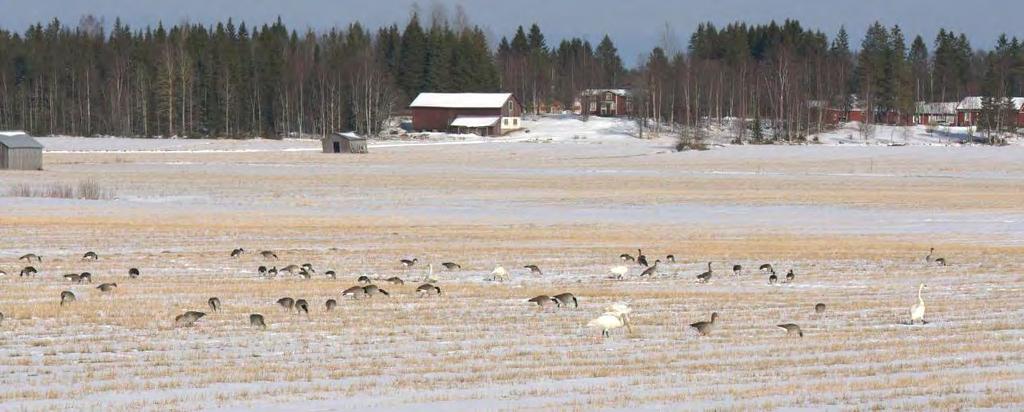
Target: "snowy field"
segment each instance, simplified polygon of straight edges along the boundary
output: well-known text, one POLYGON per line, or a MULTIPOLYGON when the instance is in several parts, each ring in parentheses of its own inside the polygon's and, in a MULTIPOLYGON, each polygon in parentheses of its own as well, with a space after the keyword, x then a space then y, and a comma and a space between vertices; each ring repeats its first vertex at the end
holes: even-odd
POLYGON ((885 145, 723 146, 702 152, 673 153, 671 136, 637 141, 628 123, 611 120, 542 119, 526 132, 498 139, 440 136, 372 143, 368 156, 323 155, 314 140, 243 141, 46 138, 45 172, 0 172, 0 283, 0 410, 521 410, 999 409, 1021 410, 1024 399, 1024 175, 1024 148, 944 144, 885 145), (13 187, 74 184, 92 180, 112 195, 101 200, 12 197, 13 187), (607 340, 585 325, 615 301, 631 305, 633 332, 616 328, 607 340), (620 253, 636 254, 638 247, 653 261, 673 253, 676 263, 663 262, 655 276, 642 278, 635 263, 622 281, 607 278, 620 253), (283 274, 271 280, 257 277, 256 267, 308 263, 318 270, 309 280, 283 274), (340 295, 365 274, 392 295, 356 301, 340 295), (580 308, 541 309, 525 301, 535 295, 576 293, 580 308), (415 292, 431 263, 444 295, 420 298, 415 292), (929 324, 906 325, 921 282, 929 324), (771 286, 758 266, 769 261, 782 274, 793 268, 794 281, 771 286), (686 325, 707 319, 713 311, 722 315, 711 336, 699 337, 686 325), (285 311, 274 302, 284 296, 309 300, 309 315, 285 311), (21 254, 43 255, 35 277, 19 277, 21 254), (172 318, 188 309, 209 312, 192 327, 174 327, 172 318), (486 280, 497 263, 513 273, 508 283, 486 280), (69 283, 62 274, 92 272, 93 284, 69 283), (943 267, 924 261, 930 247, 950 263, 943 267), (709 284, 694 281, 710 260, 715 271, 709 284), (780 323, 799 323, 805 337, 787 336, 780 323), (249 327, 250 313, 265 315, 267 331, 249 327), (78 301, 61 307, 59 295, 73 290, 78 301), (224 305, 212 313, 205 302, 216 295, 224 305), (441 271, 440 262, 460 262, 459 271, 441 271), (117 289, 103 294, 97 284, 117 281, 117 289), (96 262, 79 259, 90 249, 101 256, 96 262), (398 260, 416 257, 419 263, 407 270, 398 260), (250 251, 236 259, 227 254, 237 246, 250 251), (393 275, 407 280, 403 286, 381 281, 393 275), (279 261, 258 256, 260 250, 276 251, 279 261), (526 264, 539 265, 544 275, 531 275, 526 264), (324 309, 327 298, 339 301, 333 312, 324 309), (126 276, 132 266, 142 273, 136 280, 126 276))

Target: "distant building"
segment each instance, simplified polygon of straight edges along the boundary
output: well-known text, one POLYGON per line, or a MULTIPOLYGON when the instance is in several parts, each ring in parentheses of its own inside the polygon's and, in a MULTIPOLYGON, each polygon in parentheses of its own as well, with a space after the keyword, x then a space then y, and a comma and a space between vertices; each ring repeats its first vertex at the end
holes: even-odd
POLYGON ((633 111, 632 94, 629 90, 623 89, 587 89, 582 91, 573 104, 573 111, 577 114, 585 114, 606 117, 619 117, 631 115, 633 111))
POLYGON ((348 131, 347 133, 333 133, 322 139, 323 153, 368 153, 368 146, 365 138, 357 135, 348 131))
POLYGON ((958 102, 941 102, 935 103, 917 102, 915 112, 913 119, 913 124, 926 125, 956 125, 957 110, 958 102))
POLYGON ((42 152, 43 146, 37 141, 25 133, 20 131, 14 132, 8 132, 0 131, 0 169, 5 170, 42 170, 42 152))
MULTIPOLYGON (((956 112, 956 126, 972 126, 976 125, 979 119, 983 104, 983 98, 980 96, 970 96, 965 98, 957 105, 956 112)), ((1010 103, 1012 104, 1017 116, 1016 122, 1019 127, 1024 127, 1024 97, 1015 97, 1010 99, 1010 103)))
POLYGON ((498 136, 522 128, 522 106, 512 93, 420 93, 409 106, 412 112, 412 126, 415 131, 443 131, 461 133, 474 133, 484 136, 498 136))

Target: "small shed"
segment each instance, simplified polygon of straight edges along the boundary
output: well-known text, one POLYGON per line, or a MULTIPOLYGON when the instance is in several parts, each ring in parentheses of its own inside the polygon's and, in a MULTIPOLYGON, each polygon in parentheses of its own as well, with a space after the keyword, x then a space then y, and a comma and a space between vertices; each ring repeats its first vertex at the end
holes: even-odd
POLYGON ((42 170, 42 152, 43 146, 37 141, 23 132, 6 132, 0 131, 0 169, 21 170, 42 170))
POLYGON ((366 139, 352 132, 344 133, 333 133, 322 140, 323 152, 326 153, 368 153, 368 148, 366 139))

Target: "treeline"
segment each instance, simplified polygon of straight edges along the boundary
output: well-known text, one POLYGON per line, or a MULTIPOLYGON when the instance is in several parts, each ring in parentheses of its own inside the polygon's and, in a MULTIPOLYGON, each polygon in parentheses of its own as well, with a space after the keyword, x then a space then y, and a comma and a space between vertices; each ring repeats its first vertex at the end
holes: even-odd
POLYGON ((426 20, 414 11, 407 23, 370 30, 357 23, 321 32, 289 30, 281 21, 256 27, 228 21, 206 26, 190 23, 134 29, 116 20, 108 33, 103 22, 86 15, 73 28, 58 21, 33 25, 22 34, 0 29, 0 129, 25 129, 35 134, 220 137, 323 135, 340 129, 375 135, 386 129, 390 118, 421 91, 479 92, 510 91, 532 112, 557 101, 567 108, 582 89, 591 88, 632 88, 634 109, 654 131, 664 126, 697 132, 710 122, 726 123, 730 118, 753 119, 758 127, 738 131, 738 138, 796 140, 828 125, 823 108, 864 108, 871 122, 887 121, 889 116, 911 114, 917 101, 957 101, 967 95, 1024 96, 1024 47, 1018 39, 1001 37, 993 50, 973 50, 965 35, 944 30, 930 44, 918 35, 908 44, 898 25, 890 28, 873 24, 855 52, 844 29, 831 39, 794 21, 750 26, 738 22, 721 28, 706 22, 690 35, 687 47, 678 47, 668 26, 660 44, 642 58, 637 68, 626 70, 612 39, 605 35, 596 47, 581 38, 564 39, 552 46, 536 24, 493 42, 458 9, 451 19, 444 10, 434 10, 426 20))

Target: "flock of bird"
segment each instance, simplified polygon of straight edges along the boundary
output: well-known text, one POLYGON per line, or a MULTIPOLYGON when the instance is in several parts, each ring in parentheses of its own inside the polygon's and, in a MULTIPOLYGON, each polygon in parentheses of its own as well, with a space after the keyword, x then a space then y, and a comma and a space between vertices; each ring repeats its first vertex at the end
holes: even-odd
MULTIPOLYGON (((620 302, 606 307, 603 314, 587 323, 588 327, 599 329, 602 337, 610 337, 612 330, 624 327, 632 333, 629 315, 632 311, 628 304, 620 302)), ((379 296, 390 297, 391 293, 376 285, 369 276, 363 275, 357 278, 357 284, 342 291, 340 297, 358 300, 379 296)), ((572 293, 566 292, 554 295, 540 295, 526 300, 543 308, 579 308, 579 299, 572 293)), ((260 277, 273 277, 280 273, 286 273, 308 279, 317 272, 309 262, 301 265, 288 265, 281 268, 261 266, 256 270, 260 277)), ((656 276, 661 259, 657 259, 651 264, 639 248, 636 257, 626 253, 619 255, 622 262, 633 262, 643 268, 639 277, 656 276)), ((434 284, 439 281, 433 272, 433 265, 429 263, 423 281, 414 291, 420 297, 443 295, 442 288, 434 284)), ((283 297, 274 302, 287 311, 309 314, 309 303, 306 299, 283 297)), ((926 285, 921 283, 918 292, 918 302, 910 308, 910 324, 917 322, 925 323, 925 303, 922 295, 926 285)), ((698 321, 688 326, 700 336, 708 336, 718 325, 719 313, 713 312, 708 321, 698 321)), ((174 325, 184 327, 192 326, 207 314, 199 311, 188 311, 174 318, 174 325)), ((63 274, 64 279, 77 283, 92 282, 92 275, 88 272, 63 274)), ((491 281, 506 281, 510 279, 510 273, 499 264, 491 273, 491 281)), ((774 268, 769 262, 759 266, 760 271, 769 275, 768 284, 775 284, 779 281, 774 268)), ((262 314, 254 313, 249 316, 249 326, 266 329, 266 320, 262 314)), ((777 324, 790 335, 804 336, 802 329, 795 323, 777 324)), ((611 268, 611 279, 621 279, 629 273, 629 266, 622 265, 611 268)), ((76 295, 71 290, 63 290, 60 295, 60 306, 68 305, 76 301, 76 295)), ((714 274, 712 262, 708 262, 707 271, 696 276, 697 283, 708 283, 714 274)), ((19 257, 21 262, 42 264, 42 256, 30 253, 19 257)), ((223 305, 218 297, 210 297, 206 303, 212 312, 219 312, 223 305)), ((933 257, 934 247, 925 258, 929 264, 947 265, 946 259, 933 257)), ((98 284, 96 288, 103 293, 109 293, 118 287, 116 282, 98 284)), ((29 264, 19 272, 22 277, 38 275, 38 270, 29 264)), ((400 260, 401 266, 408 269, 418 264, 418 258, 400 260)), ((396 276, 385 279, 377 279, 393 285, 404 285, 404 280, 396 276)), ((100 258, 97 253, 90 251, 82 255, 82 261, 96 261, 100 258)), ((267 260, 278 260, 278 256, 272 251, 261 251, 258 255, 267 260)), ((462 266, 453 262, 445 262, 440 265, 449 271, 461 270, 462 266)), ((544 272, 536 265, 524 265, 532 274, 540 276, 544 272)), ((337 305, 337 299, 328 299, 324 305, 326 311, 332 311, 337 305)), ((247 252, 239 247, 230 253, 231 258, 238 258, 247 252)), ((134 280, 140 276, 138 268, 129 268, 128 277, 134 280)), ((817 303, 814 308, 815 313, 821 314, 826 311, 825 303, 817 303)), ((793 282, 795 278, 794 270, 788 269, 784 282, 793 282)), ((740 276, 743 272, 743 266, 736 263, 733 267, 733 275, 740 276)), ((323 274, 330 278, 337 278, 334 270, 327 270, 323 274)), ((665 257, 666 262, 675 263, 675 256, 670 254, 665 257)), ((4 314, 0 311, 0 324, 4 319, 4 314)), ((0 271, 0 277, 7 273, 0 271)))

